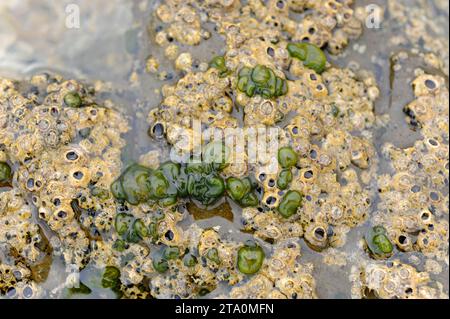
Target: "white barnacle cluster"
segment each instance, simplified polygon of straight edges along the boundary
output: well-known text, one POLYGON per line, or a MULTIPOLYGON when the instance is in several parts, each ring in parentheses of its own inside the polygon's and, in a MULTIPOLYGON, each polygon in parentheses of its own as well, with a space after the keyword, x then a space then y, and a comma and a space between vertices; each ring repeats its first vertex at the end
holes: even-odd
POLYGON ((418 251, 442 261, 448 261, 448 239, 449 233, 448 218, 448 198, 446 194, 448 187, 448 135, 448 91, 441 77, 422 74, 417 77, 413 83, 415 99, 405 107, 408 121, 415 121, 420 127, 421 138, 411 147, 404 149, 398 148, 389 143, 384 146, 384 154, 390 161, 393 171, 391 175, 382 175, 378 178, 381 198, 380 210, 376 218, 385 224, 390 237, 403 252, 418 251))
POLYGON ((352 276, 358 277, 357 284, 352 287, 352 294, 354 298, 373 298, 392 299, 396 298, 405 299, 425 299, 448 298, 443 290, 442 284, 438 283, 434 286, 427 272, 420 272, 412 266, 401 262, 398 259, 384 263, 380 263, 372 262, 368 264, 361 270, 354 269, 352 276))
POLYGON ((111 227, 111 223, 116 212, 116 205, 109 193, 110 184, 121 170, 120 150, 125 144, 120 135, 128 130, 127 123, 116 111, 97 104, 89 88, 73 80, 65 81, 60 77, 46 74, 33 76, 29 82, 19 83, 4 79, 0 79, 0 120, 2 127, 0 134, 2 155, 13 169, 13 181, 6 191, 0 193, 0 217, 1 225, 0 242, 8 247, 11 261, 31 270, 32 275, 22 276, 24 280, 31 278, 35 281, 46 279, 32 274, 38 265, 49 267, 48 260, 52 255, 52 248, 48 243, 48 234, 42 229, 42 223, 61 241, 60 251, 67 264, 75 264, 81 269, 89 262, 92 242, 102 239, 111 227), (74 106, 69 99, 65 97, 69 94, 79 98, 82 104, 74 106))
POLYGON ((227 38, 228 45, 232 48, 249 38, 260 37, 262 29, 265 34, 273 39, 280 37, 283 32, 288 34, 294 41, 309 41, 320 47, 328 45, 332 53, 339 53, 348 45, 349 39, 357 38, 362 33, 362 23, 358 20, 352 7, 354 1, 350 0, 343 1, 327 0, 316 1, 278 0, 272 0, 265 2, 258 0, 250 1, 245 4, 237 0, 218 1, 214 0, 201 2, 195 1, 168 0, 161 3, 155 10, 155 15, 166 27, 157 30, 155 37, 156 42, 167 49, 177 44, 198 45, 202 40, 210 39, 211 35, 204 26, 208 21, 217 24, 219 34, 224 34, 227 38), (291 13, 304 14, 302 19, 295 19, 291 13))

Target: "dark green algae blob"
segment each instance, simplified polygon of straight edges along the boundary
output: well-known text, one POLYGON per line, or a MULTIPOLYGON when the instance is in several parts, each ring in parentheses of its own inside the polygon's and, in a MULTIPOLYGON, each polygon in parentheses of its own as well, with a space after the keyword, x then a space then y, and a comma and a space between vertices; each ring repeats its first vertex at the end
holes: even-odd
POLYGON ((161 273, 165 273, 169 268, 169 261, 178 259, 182 257, 183 259, 183 263, 188 267, 193 267, 197 262, 197 258, 188 252, 183 256, 179 248, 174 246, 167 246, 162 250, 158 251, 152 255, 152 263, 153 267, 157 272, 161 273))
POLYGON ((293 179, 293 177, 292 173, 290 169, 284 169, 279 173, 277 181, 277 186, 282 190, 284 190, 288 188, 293 179))
MULTIPOLYGON (((298 155, 291 147, 287 146, 279 149, 278 152, 278 162, 283 169, 279 174, 277 181, 277 186, 282 190, 287 189, 293 178, 291 168, 297 165, 298 159, 298 155)), ((277 209, 278 212, 282 217, 287 218, 293 216, 302 205, 302 194, 295 190, 291 190, 285 193, 277 209)))
POLYGON ((252 97, 256 95, 260 95, 264 98, 270 99, 285 95, 288 91, 288 85, 286 80, 276 76, 273 70, 263 65, 258 65, 253 68, 243 67, 238 73, 238 77, 237 88, 241 91, 245 93, 248 97, 252 97))
MULTIPOLYGON (((151 201, 155 201, 162 206, 170 206, 176 204, 178 199, 183 198, 189 198, 198 202, 205 206, 212 205, 225 195, 226 187, 226 183, 220 175, 220 173, 228 164, 227 159, 229 156, 229 152, 225 146, 219 142, 212 142, 206 146, 203 156, 203 161, 184 164, 169 162, 163 163, 158 169, 153 170, 137 164, 130 165, 111 186, 111 191, 114 197, 120 201, 125 201, 132 205, 136 205, 151 201)), ((255 186, 248 180, 243 180, 246 190, 236 201, 243 206, 256 206, 259 202, 256 196, 252 191, 255 186)), ((232 193, 232 199, 236 198, 236 193, 232 193)), ((228 190, 234 192, 234 188, 228 190)))
POLYGON ((281 166, 286 169, 292 167, 296 165, 298 160, 298 156, 297 154, 292 148, 287 146, 288 147, 283 147, 278 150, 278 161, 281 166))
POLYGON ((388 237, 386 229, 382 226, 377 226, 370 228, 367 232, 365 236, 365 240, 368 248, 370 252, 373 257, 382 259, 384 258, 388 258, 392 255, 393 251, 393 246, 388 237))
MULTIPOLYGON (((134 217, 133 215, 124 213, 120 213, 116 215, 115 222, 115 229, 119 236, 121 236, 124 241, 133 243, 137 243, 143 239, 151 235, 151 230, 146 226, 142 220, 134 217)), ((124 244, 120 242, 115 242, 117 250, 121 251, 125 249, 124 244)))
POLYGON ((80 281, 78 287, 74 287, 68 288, 68 291, 70 295, 82 294, 83 295, 88 295, 92 293, 92 291, 88 286, 81 282, 80 281))
POLYGON ((121 274, 119 269, 113 266, 106 266, 102 277, 101 284, 103 288, 110 289, 116 294, 117 298, 119 298, 122 296, 121 287, 122 284, 120 278, 121 274))
POLYGON ((219 77, 223 77, 227 76, 230 72, 226 65, 226 62, 224 57, 222 56, 216 56, 210 61, 209 66, 212 68, 214 68, 218 70, 219 72, 219 77))
POLYGON ((111 190, 115 198, 119 200, 128 202, 132 205, 136 205, 150 201, 156 201, 162 206, 169 206, 175 204, 178 198, 185 198, 189 197, 199 202, 203 205, 211 205, 218 201, 225 193, 225 183, 217 171, 212 164, 202 163, 195 163, 182 166, 178 163, 166 162, 157 170, 153 170, 135 164, 126 169, 122 174, 111 186, 111 190))
MULTIPOLYGON (((158 182, 151 187, 149 182, 150 178, 153 173, 152 170, 140 165, 134 164, 127 168, 122 174, 111 186, 111 190, 114 197, 120 200, 124 200, 133 205, 145 202, 151 199, 150 195, 155 193, 162 192, 161 185, 167 182, 163 180, 158 182)), ((153 181, 157 180, 152 175, 153 181)))
POLYGON ((104 271, 101 283, 103 288, 109 288, 113 289, 118 287, 119 285, 120 287, 120 270, 115 267, 111 266, 107 266, 104 271))
POLYGON ((257 244, 252 242, 248 242, 238 250, 237 265, 240 272, 247 275, 251 275, 258 272, 262 266, 265 258, 265 254, 262 248, 257 244))
POLYGON ((285 218, 288 218, 294 215, 297 211, 302 205, 302 196, 299 192, 292 190, 286 193, 283 197, 277 209, 278 213, 285 218))
POLYGON ((64 102, 68 107, 77 108, 81 107, 83 102, 80 96, 77 92, 68 92, 64 97, 64 102))
POLYGON ((12 171, 10 166, 5 162, 0 162, 0 185, 3 184, 7 184, 11 182, 12 175, 12 171))
POLYGON ((229 177, 226 182, 226 187, 228 195, 236 202, 242 207, 253 207, 258 205, 259 201, 256 195, 253 190, 256 188, 256 183, 248 177, 241 179, 234 177, 229 177))
POLYGON ((324 52, 318 47, 313 44, 305 42, 300 43, 290 43, 287 45, 287 49, 291 57, 293 57, 303 61, 304 66, 308 68, 313 70, 319 74, 321 74, 325 69, 327 61, 327 58, 324 52))

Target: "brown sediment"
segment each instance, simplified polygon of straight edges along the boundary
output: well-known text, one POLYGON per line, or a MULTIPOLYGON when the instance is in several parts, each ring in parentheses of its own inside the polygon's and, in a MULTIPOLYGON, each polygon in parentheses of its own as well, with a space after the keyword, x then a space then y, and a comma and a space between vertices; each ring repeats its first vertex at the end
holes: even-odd
POLYGON ((214 217, 221 217, 229 221, 233 222, 233 213, 230 206, 226 201, 218 206, 211 209, 204 208, 200 208, 195 204, 190 201, 187 205, 187 209, 193 216, 195 220, 199 220, 208 219, 214 217))

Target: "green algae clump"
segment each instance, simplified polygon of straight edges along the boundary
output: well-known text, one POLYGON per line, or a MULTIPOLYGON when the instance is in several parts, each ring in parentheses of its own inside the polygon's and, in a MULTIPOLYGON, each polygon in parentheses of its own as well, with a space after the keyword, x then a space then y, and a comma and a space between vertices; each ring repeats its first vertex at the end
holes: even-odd
POLYGON ((287 49, 291 57, 293 57, 303 61, 304 66, 308 68, 313 70, 319 74, 321 74, 325 69, 327 61, 327 58, 324 52, 320 48, 313 44, 304 42, 302 43, 292 43, 288 44, 287 49))
POLYGON ((251 275, 258 272, 262 266, 265 258, 265 253, 261 247, 254 243, 247 243, 244 247, 239 248, 238 252, 237 265, 240 272, 247 275, 251 275))
POLYGON ((295 191, 288 191, 283 197, 277 209, 280 215, 284 217, 284 218, 288 218, 292 216, 296 213, 298 208, 301 207, 302 203, 302 196, 299 192, 295 191))
POLYGON ((216 56, 210 61, 209 66, 212 68, 214 68, 218 70, 219 72, 219 77, 224 77, 228 75, 229 73, 229 71, 227 67, 225 62, 225 58, 222 56, 216 56))
POLYGON ((281 166, 286 169, 292 167, 296 165, 298 160, 298 156, 296 152, 290 147, 283 147, 279 149, 278 154, 278 161, 281 166))
POLYGON ((287 94, 288 88, 286 80, 276 76, 273 70, 263 65, 258 65, 253 68, 244 67, 239 71, 238 76, 237 88, 241 91, 245 93, 248 97, 252 97, 256 95, 260 95, 264 98, 270 99, 287 94))
POLYGON ((80 96, 77 92, 70 92, 66 94, 63 99, 64 99, 64 103, 69 107, 73 108, 77 108, 81 107, 82 103, 82 100, 80 96))
POLYGON ((12 172, 10 167, 7 163, 3 162, 0 162, 0 184, 5 184, 10 183, 12 176, 12 172))
POLYGON ((393 251, 393 246, 389 239, 387 235, 386 229, 382 226, 376 226, 369 229, 365 236, 365 240, 368 248, 370 252, 373 257, 382 259, 385 258, 389 258, 393 251))

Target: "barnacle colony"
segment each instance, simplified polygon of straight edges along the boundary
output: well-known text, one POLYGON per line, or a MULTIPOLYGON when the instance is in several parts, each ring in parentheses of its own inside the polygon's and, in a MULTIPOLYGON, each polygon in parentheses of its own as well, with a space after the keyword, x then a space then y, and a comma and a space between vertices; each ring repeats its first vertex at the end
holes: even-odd
MULTIPOLYGON (((354 8, 353 1, 194 1, 164 0, 156 5, 153 22, 159 25, 153 39, 180 72, 179 78, 161 88, 161 102, 150 110, 147 119, 149 138, 145 143, 174 149, 175 158, 166 158, 165 152, 148 152, 131 164, 122 158, 131 122, 118 108, 95 90, 104 88, 42 73, 20 83, 0 78, 0 295, 13 298, 60 297, 107 292, 119 298, 320 298, 315 261, 303 257, 304 253, 323 259, 324 266, 348 268, 351 291, 342 291, 347 297, 410 298, 445 298, 448 288, 433 277, 448 261, 448 183, 448 91, 444 78, 415 69, 412 90, 416 98, 403 108, 408 121, 424 137, 405 149, 386 142, 380 148, 377 131, 385 128, 386 117, 373 111, 380 92, 375 76, 368 72, 337 66, 335 54, 345 53, 349 41, 362 33, 361 10, 354 8), (76 289, 62 285, 50 292, 41 287, 48 279, 51 264, 57 260, 86 273, 95 268, 96 284, 82 281, 76 289), (209 40, 211 34, 204 25, 212 23, 225 42, 220 54, 211 56, 196 70, 189 48, 209 40), (276 129, 278 140, 263 136, 266 143, 237 145, 238 138, 249 142, 253 130, 276 129), (222 131, 218 141, 205 138, 222 131), (227 134, 227 129, 240 129, 238 135, 227 134), (425 259, 426 270, 421 269, 420 258, 425 259), (207 217, 200 223, 197 219, 199 214, 207 217), (234 161, 237 152, 243 160, 234 161), (202 151, 193 156, 198 145, 202 151)), ((147 68, 158 73, 158 62, 147 61, 147 68)))

